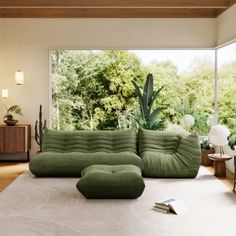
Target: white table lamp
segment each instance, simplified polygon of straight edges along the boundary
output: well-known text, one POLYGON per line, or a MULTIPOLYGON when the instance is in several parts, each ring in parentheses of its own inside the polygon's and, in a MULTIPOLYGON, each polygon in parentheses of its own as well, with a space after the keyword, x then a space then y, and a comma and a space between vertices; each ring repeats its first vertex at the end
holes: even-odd
POLYGON ((209 136, 209 141, 216 146, 219 146, 220 148, 220 156, 224 155, 223 148, 228 142, 228 139, 227 139, 230 134, 230 133, 227 127, 219 124, 217 125, 212 126, 208 136, 209 136))

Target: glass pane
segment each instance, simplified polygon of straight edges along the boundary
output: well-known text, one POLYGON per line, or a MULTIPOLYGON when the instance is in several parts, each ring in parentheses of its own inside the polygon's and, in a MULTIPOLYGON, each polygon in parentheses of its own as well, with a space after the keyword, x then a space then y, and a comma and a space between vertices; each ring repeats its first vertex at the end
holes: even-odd
POLYGON ((158 116, 160 121, 156 127, 161 130, 165 129, 186 128, 190 131, 197 132, 202 135, 207 135, 209 128, 207 121, 209 116, 213 114, 214 96, 214 50, 51 50, 52 80, 53 128, 65 130, 84 129, 94 130, 99 129, 107 129, 111 130, 129 128, 137 125, 136 120, 140 118, 139 102, 136 96, 134 87, 131 82, 133 79, 142 90, 148 73, 152 73, 154 77, 154 91, 163 87, 153 106, 153 110, 162 107, 166 107, 158 116), (195 125, 191 128, 184 127, 183 116, 189 114, 195 118, 195 125))
POLYGON ((231 133, 236 133, 236 100, 235 96, 236 92, 236 43, 233 43, 218 50, 218 57, 219 75, 219 79, 218 88, 219 86, 218 95, 218 100, 219 120, 220 123, 226 125, 230 129, 231 133))

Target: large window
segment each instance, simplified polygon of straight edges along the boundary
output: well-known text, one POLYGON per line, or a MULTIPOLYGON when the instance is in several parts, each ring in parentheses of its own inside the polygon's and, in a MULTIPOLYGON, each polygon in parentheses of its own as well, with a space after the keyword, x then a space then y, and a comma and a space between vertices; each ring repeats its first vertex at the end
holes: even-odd
POLYGON ((236 134, 236 95, 236 42, 231 44, 223 47, 217 50, 218 60, 218 102, 219 122, 226 125, 232 133, 236 134))
POLYGON ((192 129, 202 135, 207 134, 209 130, 207 120, 214 112, 214 62, 215 50, 51 50, 52 112, 52 126, 56 129, 66 130, 83 129, 87 130, 104 129, 121 129, 135 125, 126 114, 138 112, 138 104, 131 81, 134 80, 142 87, 148 73, 152 73, 154 77, 154 85, 156 89, 165 86, 155 105, 156 107, 164 104, 168 108, 160 114, 163 121, 163 129, 172 125, 181 125, 181 121, 184 114, 192 114, 195 118, 195 124, 192 129))

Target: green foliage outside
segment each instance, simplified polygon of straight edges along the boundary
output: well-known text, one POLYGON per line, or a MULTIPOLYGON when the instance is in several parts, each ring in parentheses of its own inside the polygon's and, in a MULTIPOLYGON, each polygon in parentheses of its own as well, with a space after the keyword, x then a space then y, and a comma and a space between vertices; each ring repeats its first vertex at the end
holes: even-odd
MULTIPOLYGON (((209 130, 207 122, 208 117, 213 114, 214 100, 214 67, 213 63, 206 59, 196 59, 193 63, 194 66, 183 73, 178 73, 177 67, 171 61, 153 62, 147 66, 143 65, 139 58, 131 52, 117 50, 99 51, 53 50, 51 54, 52 68, 52 90, 53 112, 53 128, 61 130, 87 130, 106 129, 111 130, 127 128, 137 125, 127 114, 138 114, 139 110, 139 106, 132 80, 142 89, 148 73, 152 73, 154 77, 154 90, 164 87, 159 96, 152 106, 154 110, 159 107, 166 106, 167 108, 160 113, 160 118, 166 127, 168 123, 181 124, 182 114, 191 114, 195 117, 196 123, 191 130, 205 135, 209 130)), ((234 95, 236 91, 235 85, 236 67, 236 62, 231 65, 225 65, 221 71, 219 104, 220 115, 220 120, 228 126, 231 130, 235 129, 235 119, 236 109, 234 95)))
POLYGON ((218 100, 219 112, 220 122, 227 125, 233 135, 236 135, 236 61, 225 65, 221 68, 219 75, 220 79, 219 80, 219 95, 218 100))

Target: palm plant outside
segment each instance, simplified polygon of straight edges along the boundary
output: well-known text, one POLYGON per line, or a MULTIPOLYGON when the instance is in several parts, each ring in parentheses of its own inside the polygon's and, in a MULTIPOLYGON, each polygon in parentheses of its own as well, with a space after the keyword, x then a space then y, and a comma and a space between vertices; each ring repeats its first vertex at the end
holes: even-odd
POLYGON ((163 128, 163 123, 160 117, 159 118, 159 113, 166 109, 166 108, 167 107, 163 106, 153 109, 154 102, 157 100, 160 93, 164 87, 162 87, 154 92, 153 85, 153 75, 149 73, 147 76, 147 78, 143 89, 143 93, 135 81, 131 81, 135 89, 135 92, 137 96, 139 103, 140 112, 136 115, 132 115, 132 118, 137 122, 139 127, 142 128, 150 130, 159 130, 163 128))

